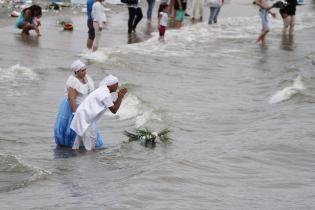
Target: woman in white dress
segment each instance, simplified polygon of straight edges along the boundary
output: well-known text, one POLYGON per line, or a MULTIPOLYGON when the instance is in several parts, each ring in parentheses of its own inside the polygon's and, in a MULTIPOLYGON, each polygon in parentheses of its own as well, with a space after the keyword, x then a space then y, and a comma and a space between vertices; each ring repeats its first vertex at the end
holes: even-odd
MULTIPOLYGON (((66 81, 65 94, 61 101, 59 106, 59 110, 56 118, 54 130, 55 143, 60 146, 72 147, 76 136, 75 132, 69 128, 74 114, 76 112, 77 108, 83 101, 94 89, 94 83, 91 77, 86 74, 86 66, 81 60, 77 60, 72 63, 71 68, 73 72, 66 81)), ((96 147, 101 147, 103 144, 103 142, 98 132, 97 131, 97 136, 96 147)))

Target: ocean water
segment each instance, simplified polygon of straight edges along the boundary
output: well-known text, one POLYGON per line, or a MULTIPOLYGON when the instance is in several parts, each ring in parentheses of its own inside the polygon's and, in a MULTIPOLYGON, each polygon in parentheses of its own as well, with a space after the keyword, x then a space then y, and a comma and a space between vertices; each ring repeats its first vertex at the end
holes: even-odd
POLYGON ((109 13, 109 26, 105 30, 101 50, 92 54, 84 50, 86 37, 85 16, 73 11, 71 17, 75 26, 74 33, 63 32, 56 21, 69 17, 63 14, 55 14, 43 19, 42 37, 38 39, 32 36, 24 40, 12 26, 0 27, 1 38, 0 59, 0 196, 0 209, 182 209, 313 209, 315 204, 315 143, 314 139, 315 67, 315 1, 306 1, 304 6, 298 7, 295 36, 282 36, 281 31, 282 23, 280 18, 271 20, 271 31, 264 46, 254 43, 260 31, 260 22, 256 7, 239 0, 226 2, 218 25, 209 27, 206 23, 188 24, 180 30, 167 30, 165 43, 160 43, 156 32, 149 34, 144 22, 140 25, 136 36, 130 41, 123 26, 127 18, 125 9, 112 7, 109 13), (53 137, 53 127, 59 101, 63 95, 65 82, 70 73, 69 67, 72 61, 79 58, 88 63, 88 72, 97 84, 109 73, 119 76, 122 86, 128 87, 129 91, 117 115, 106 113, 97 124, 106 145, 105 149, 89 153, 56 148, 53 137), (145 148, 136 142, 128 143, 122 131, 145 127, 158 131, 170 127, 172 140, 169 145, 158 144, 155 149, 145 148), (128 41, 137 43, 127 45, 128 41))

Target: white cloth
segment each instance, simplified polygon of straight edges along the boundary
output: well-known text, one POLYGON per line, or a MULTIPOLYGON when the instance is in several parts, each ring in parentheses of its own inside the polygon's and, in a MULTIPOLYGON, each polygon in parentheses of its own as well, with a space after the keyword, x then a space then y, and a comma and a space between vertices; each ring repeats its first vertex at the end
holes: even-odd
POLYGON ((95 37, 93 43, 93 47, 94 49, 98 49, 101 38, 102 32, 100 29, 99 23, 97 22, 93 22, 93 26, 95 31, 95 37))
POLYGON ((78 71, 86 68, 86 66, 81 60, 78 60, 74 61, 71 65, 71 69, 74 73, 78 71))
POLYGON ((91 151, 89 150, 94 150, 95 148, 97 136, 96 124, 94 123, 92 123, 87 129, 86 131, 82 137, 78 135, 77 135, 73 144, 72 149, 76 150, 79 149, 81 144, 83 144, 86 150, 91 151))
POLYGON ((91 15, 93 19, 93 21, 98 23, 99 27, 103 27, 103 26, 107 20, 105 12, 105 8, 103 6, 99 1, 95 1, 93 4, 91 15))
POLYGON ((78 108, 71 123, 71 129, 73 129, 76 133, 78 135, 82 137, 86 131, 89 126, 94 122, 95 122, 101 117, 108 107, 112 107, 114 105, 112 99, 109 89, 105 86, 102 86, 97 89, 88 95, 78 108))
POLYGON ((203 15, 203 4, 204 0, 190 0, 191 4, 190 5, 188 14, 193 18, 198 19, 200 19, 203 15))
POLYGON ((84 85, 76 76, 72 74, 73 75, 70 75, 66 82, 65 93, 66 97, 68 94, 68 88, 70 88, 70 87, 76 90, 78 94, 76 98, 76 102, 80 104, 87 96, 90 93, 95 89, 94 86, 94 82, 90 76, 86 74, 85 78, 84 79, 86 82, 84 85))
POLYGON ((161 15, 160 24, 162 26, 167 26, 168 24, 168 14, 165 12, 160 12, 159 14, 161 15))
POLYGON ((99 86, 110 86, 115 84, 119 82, 118 78, 110 74, 111 75, 106 76, 99 84, 99 86))

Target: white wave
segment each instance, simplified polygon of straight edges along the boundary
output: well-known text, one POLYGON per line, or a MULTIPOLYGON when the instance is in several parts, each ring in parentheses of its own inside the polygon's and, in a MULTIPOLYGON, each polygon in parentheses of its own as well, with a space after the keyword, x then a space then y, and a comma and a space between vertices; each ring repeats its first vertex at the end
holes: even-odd
POLYGON ((98 51, 93 52, 89 50, 84 51, 81 55, 84 59, 94 61, 101 63, 104 63, 107 59, 108 61, 108 56, 106 55, 102 49, 101 49, 97 50, 98 51))
POLYGON ((30 80, 30 81, 34 80, 38 80, 37 75, 32 69, 25 67, 21 66, 18 64, 15 65, 8 68, 0 68, 0 82, 10 82, 20 80, 30 80))
MULTIPOLYGON (((115 55, 120 54, 127 55, 131 53, 142 55, 156 55, 160 57, 179 56, 189 56, 195 54, 199 48, 209 48, 210 43, 215 42, 220 39, 240 40, 244 39, 255 40, 260 32, 260 19, 258 15, 251 17, 235 17, 221 18, 218 24, 210 26, 205 22, 182 27, 180 30, 171 29, 167 29, 165 37, 165 42, 158 42, 158 32, 153 32, 151 38, 143 42, 112 48, 102 48, 93 53, 89 52, 85 53, 82 55, 85 59, 97 61, 102 63, 109 60, 117 59, 115 55)), ((314 14, 306 13, 302 13, 297 16, 297 23, 295 27, 297 31, 303 29, 313 27, 315 27, 314 14)), ((270 23, 272 30, 281 32, 283 25, 282 20, 279 16, 277 19, 270 18, 270 23)))
MULTIPOLYGON (((129 93, 125 99, 123 100, 120 108, 116 114, 117 115, 119 120, 125 120, 134 118, 135 120, 135 127, 137 128, 142 126, 150 120, 154 119, 157 120, 161 120, 159 116, 155 114, 153 108, 152 108, 145 104, 140 100, 136 96, 129 93)), ((116 116, 109 111, 107 111, 106 110, 105 115, 110 116, 116 116)))
POLYGON ((305 89, 305 87, 303 83, 300 74, 294 81, 293 86, 287 87, 279 91, 272 96, 269 101, 270 104, 278 103, 283 101, 288 100, 301 91, 305 89))

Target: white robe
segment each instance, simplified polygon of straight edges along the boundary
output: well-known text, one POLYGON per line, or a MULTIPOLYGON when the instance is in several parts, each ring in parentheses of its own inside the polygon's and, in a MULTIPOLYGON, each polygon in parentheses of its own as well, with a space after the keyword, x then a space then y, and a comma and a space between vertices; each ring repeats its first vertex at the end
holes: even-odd
POLYGON ((83 136, 89 126, 94 122, 95 122, 101 117, 108 107, 110 107, 114 105, 112 99, 109 89, 105 86, 102 86, 97 89, 88 95, 78 108, 71 123, 71 128, 75 131, 77 135, 82 136, 83 136))
POLYGON ((204 0, 189 0, 188 10, 187 13, 192 17, 190 18, 200 19, 203 15, 203 4, 204 0))

